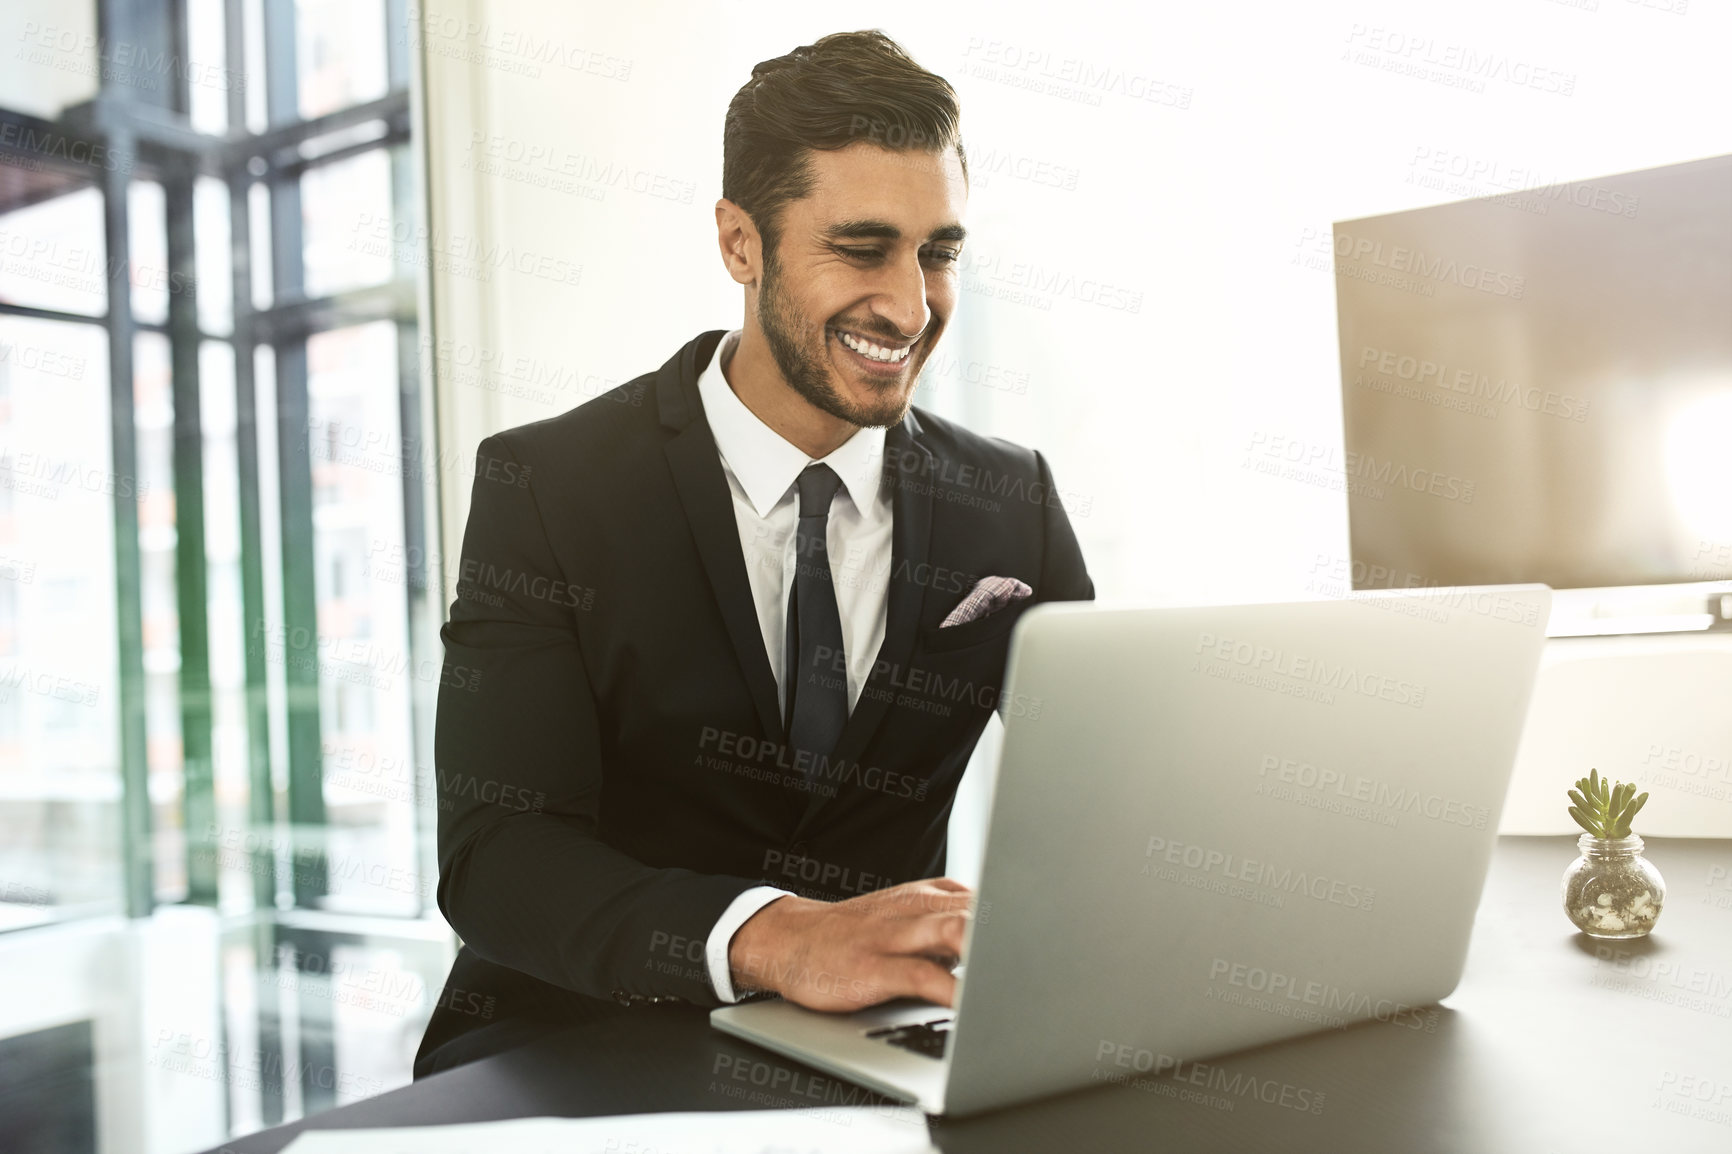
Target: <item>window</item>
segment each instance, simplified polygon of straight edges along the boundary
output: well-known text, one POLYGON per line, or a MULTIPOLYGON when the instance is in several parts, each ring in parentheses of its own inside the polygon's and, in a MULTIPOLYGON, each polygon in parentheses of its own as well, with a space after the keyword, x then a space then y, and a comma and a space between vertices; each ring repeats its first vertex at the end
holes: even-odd
POLYGON ((121 908, 120 765, 115 694, 117 656, 111 487, 134 488, 131 478, 116 478, 109 464, 107 355, 103 330, 98 326, 0 314, 0 930, 43 923, 59 916, 117 911, 121 908))
MULTIPOLYGON (((399 0, 146 0, 111 12, 103 37, 138 47, 129 70, 42 48, 41 73, 100 76, 105 113, 21 105, 11 74, 0 80, 0 931, 181 902, 221 912, 219 941, 201 965, 218 980, 209 1025, 232 1069, 204 1075, 221 1088, 220 1126, 234 1133, 337 1104, 327 1077, 296 1084, 283 1070, 345 1068, 341 1085, 381 1089, 409 1075, 401 1041, 428 1015, 453 943, 432 902, 431 714, 440 665, 438 577, 421 574, 437 515, 437 471, 425 464, 415 263, 398 254, 421 220, 411 181, 407 10, 399 0), (348 997, 331 976, 332 959, 385 973, 392 1005, 348 997)), ((61 85, 62 105, 91 95, 61 85)))

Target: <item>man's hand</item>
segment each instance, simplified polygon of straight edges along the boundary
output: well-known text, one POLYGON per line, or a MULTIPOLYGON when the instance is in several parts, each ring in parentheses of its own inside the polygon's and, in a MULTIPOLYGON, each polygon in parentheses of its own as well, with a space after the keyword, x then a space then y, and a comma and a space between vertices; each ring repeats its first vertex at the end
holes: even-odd
POLYGON ((948 1006, 954 1002, 955 979, 951 971, 960 959, 972 892, 949 877, 910 882, 837 903, 786 896, 767 904, 742 925, 730 942, 729 963, 736 991, 768 990, 809 1009, 836 1012, 852 1011, 905 995, 948 1006))

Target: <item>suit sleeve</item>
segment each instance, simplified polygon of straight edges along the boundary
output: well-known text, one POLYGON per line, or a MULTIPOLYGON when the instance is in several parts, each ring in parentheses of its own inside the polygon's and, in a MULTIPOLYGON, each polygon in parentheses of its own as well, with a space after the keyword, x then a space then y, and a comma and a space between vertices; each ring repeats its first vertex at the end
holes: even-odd
POLYGON ((722 913, 754 880, 651 867, 609 846, 597 836, 602 770, 598 708, 581 653, 574 609, 580 599, 553 555, 534 493, 532 465, 519 461, 502 435, 481 443, 450 620, 442 629, 445 653, 435 724, 440 909, 467 945, 483 958, 584 995, 606 999, 617 991, 718 1005, 705 965, 704 942, 722 913))
POLYGON ((1094 587, 1066 511, 1063 499, 1044 457, 1037 451, 1035 455, 1041 487, 1046 499, 1043 503, 1043 544, 1040 582, 1036 592, 1036 601, 1093 601, 1094 587))

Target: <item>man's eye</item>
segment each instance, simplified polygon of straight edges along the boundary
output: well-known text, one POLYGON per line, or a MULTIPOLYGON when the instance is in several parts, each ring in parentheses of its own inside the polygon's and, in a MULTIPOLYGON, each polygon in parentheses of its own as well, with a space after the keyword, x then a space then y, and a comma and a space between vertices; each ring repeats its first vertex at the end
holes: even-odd
POLYGON ((880 248, 870 247, 836 246, 836 251, 852 259, 869 260, 882 259, 883 253, 880 248))
POLYGON ((960 250, 952 249, 930 249, 925 253, 926 259, 939 263, 954 263, 960 259, 960 250))

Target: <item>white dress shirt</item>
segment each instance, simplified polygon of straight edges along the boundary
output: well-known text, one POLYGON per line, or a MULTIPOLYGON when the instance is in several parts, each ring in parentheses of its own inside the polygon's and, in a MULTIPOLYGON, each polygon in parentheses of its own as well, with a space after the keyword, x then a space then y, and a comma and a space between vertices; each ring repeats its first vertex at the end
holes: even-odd
MULTIPOLYGON (((784 672, 788 592, 796 568, 795 535, 798 519, 797 475, 816 460, 830 466, 842 481, 828 513, 826 547, 839 609, 846 661, 849 704, 852 710, 877 658, 886 630, 888 578, 892 567, 892 512, 889 489, 882 484, 886 429, 862 429, 826 457, 815 460, 767 426, 735 394, 725 375, 740 333, 727 334, 698 382, 701 401, 729 486, 752 596, 778 693, 778 705, 785 710, 786 692, 784 672)), ((727 958, 732 935, 759 909, 789 892, 772 886, 759 886, 738 895, 714 926, 706 942, 706 959, 713 988, 722 1002, 736 1002, 727 958)))

